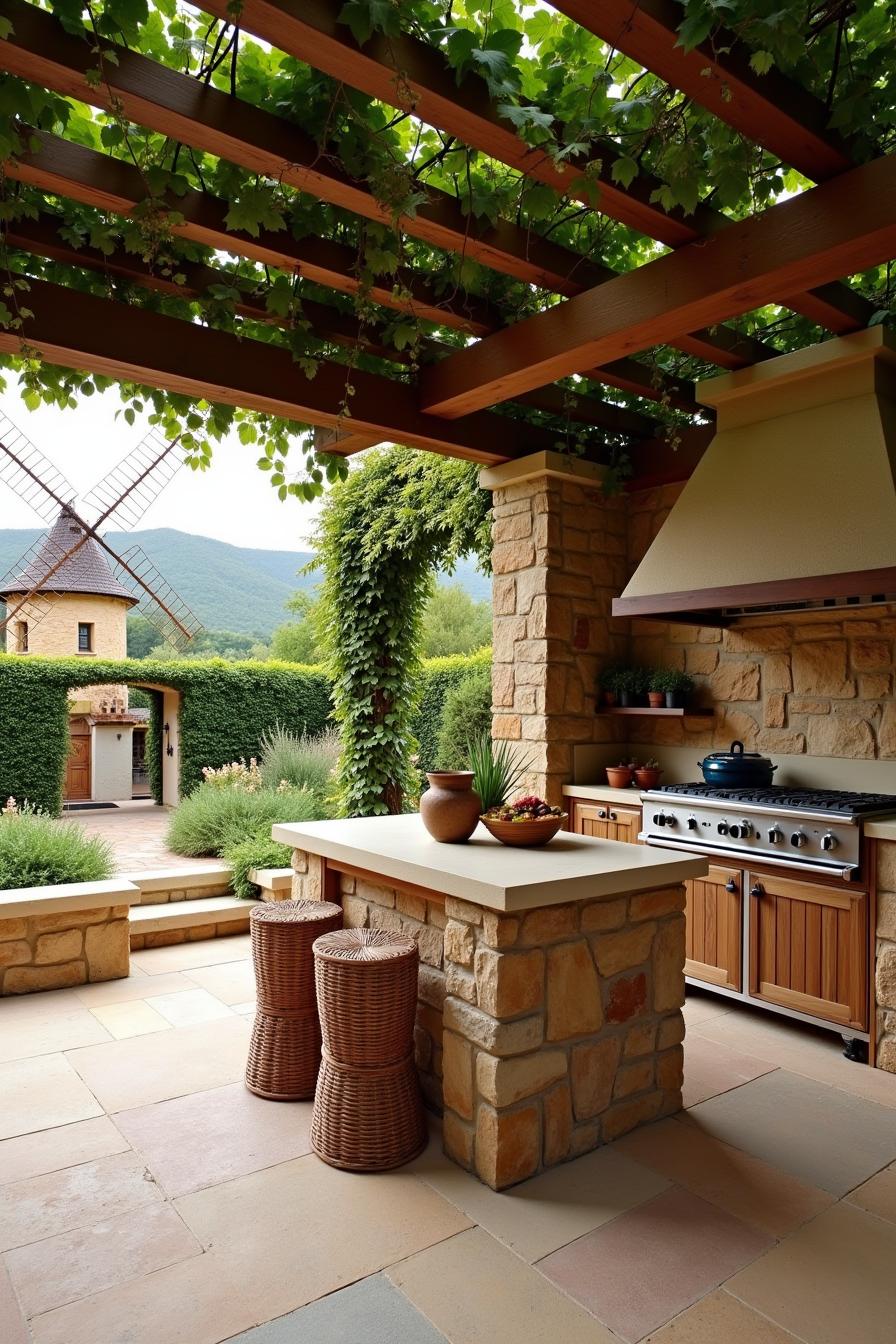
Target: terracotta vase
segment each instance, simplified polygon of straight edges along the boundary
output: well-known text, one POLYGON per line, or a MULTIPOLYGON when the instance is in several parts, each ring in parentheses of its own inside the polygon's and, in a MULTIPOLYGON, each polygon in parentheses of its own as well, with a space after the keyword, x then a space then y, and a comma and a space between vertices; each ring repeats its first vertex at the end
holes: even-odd
POLYGON ((420 801, 420 816, 427 830, 437 841, 449 843, 466 842, 475 830, 482 810, 481 800, 472 787, 473 773, 468 771, 427 772, 430 787, 422 795, 420 801))

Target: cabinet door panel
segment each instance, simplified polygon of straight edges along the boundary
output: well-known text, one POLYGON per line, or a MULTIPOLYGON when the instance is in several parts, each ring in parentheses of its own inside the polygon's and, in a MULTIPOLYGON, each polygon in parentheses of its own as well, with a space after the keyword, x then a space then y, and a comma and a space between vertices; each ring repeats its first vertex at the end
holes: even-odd
POLYGON ((636 843, 641 824, 641 809, 623 807, 609 802, 605 803, 599 801, 594 803, 576 803, 574 815, 575 829, 578 833, 594 837, 632 843, 636 843))
POLYGON ((866 1031, 868 1022, 867 989, 867 902, 864 894, 776 877, 747 874, 750 905, 750 993, 753 997, 840 1024, 866 1031))
POLYGON ((741 988, 742 928, 742 874, 740 870, 711 865, 706 878, 686 881, 686 974, 710 984, 737 990, 741 988))

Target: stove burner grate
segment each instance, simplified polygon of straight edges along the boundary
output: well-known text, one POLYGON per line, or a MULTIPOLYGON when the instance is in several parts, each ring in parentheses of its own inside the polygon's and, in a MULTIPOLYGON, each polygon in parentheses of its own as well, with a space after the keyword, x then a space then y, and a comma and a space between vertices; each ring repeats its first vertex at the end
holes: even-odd
POLYGON ((791 811, 810 811, 836 813, 855 817, 877 813, 896 812, 896 795, 852 792, 839 790, 819 790, 773 786, 757 788, 730 788, 698 782, 684 784, 661 785, 650 791, 695 800, 710 800, 778 808, 791 811))

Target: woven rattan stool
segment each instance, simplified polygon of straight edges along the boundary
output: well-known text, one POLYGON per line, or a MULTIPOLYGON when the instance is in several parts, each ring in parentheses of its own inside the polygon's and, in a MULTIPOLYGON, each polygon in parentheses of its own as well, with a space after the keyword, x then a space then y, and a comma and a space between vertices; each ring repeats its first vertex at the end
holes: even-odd
POLYGON ((418 951, 413 939, 382 930, 346 929, 319 937, 313 945, 318 1004, 323 1038, 322 1064, 318 1078, 312 1117, 311 1141, 314 1151, 331 1166, 360 1171, 378 1171, 396 1167, 414 1158, 427 1142, 420 1090, 413 1055, 413 1033, 417 1000, 418 951))
POLYGON ((342 907, 328 902, 290 901, 262 903, 251 910, 250 921, 252 952, 257 985, 257 1006, 246 1071, 246 1087, 255 1094, 273 1100, 295 1100, 313 1097, 320 1062, 321 1038, 315 992, 313 942, 319 935, 342 927, 342 907))

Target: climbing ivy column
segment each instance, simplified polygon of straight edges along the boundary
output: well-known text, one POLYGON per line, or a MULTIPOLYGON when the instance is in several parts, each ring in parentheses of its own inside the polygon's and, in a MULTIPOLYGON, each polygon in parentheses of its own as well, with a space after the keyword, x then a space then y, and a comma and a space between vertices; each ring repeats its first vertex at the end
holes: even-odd
POLYGON ((626 583, 626 518, 623 501, 604 493, 602 468, 553 453, 541 453, 480 473, 480 484, 493 493, 493 736, 517 742, 533 764, 532 787, 554 804, 561 800, 561 785, 573 777, 573 746, 612 741, 617 732, 613 720, 595 717, 596 676, 605 662, 625 656, 628 623, 611 619, 611 601, 626 583))

